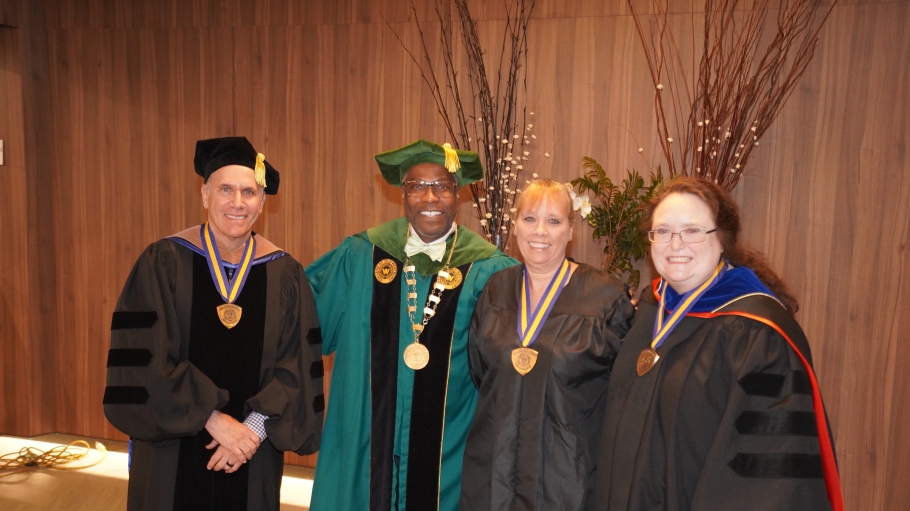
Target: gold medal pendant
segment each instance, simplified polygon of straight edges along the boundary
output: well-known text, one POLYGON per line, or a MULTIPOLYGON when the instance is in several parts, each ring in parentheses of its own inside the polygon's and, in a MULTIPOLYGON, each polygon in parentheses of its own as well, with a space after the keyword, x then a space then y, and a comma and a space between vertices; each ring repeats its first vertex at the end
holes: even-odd
POLYGON ((513 366, 518 373, 523 376, 532 370, 536 364, 538 353, 537 351, 530 348, 522 347, 513 350, 511 354, 511 358, 513 366))
POLYGON ((428 349, 423 345, 417 342, 414 342, 405 349, 403 358, 406 365, 413 370, 419 370, 424 368, 428 364, 429 356, 428 349))
POLYGON ((217 312, 220 320, 226 328, 230 329, 237 325, 241 319, 242 311, 242 307, 232 304, 223 304, 217 307, 217 312))
POLYGON ((637 366, 636 368, 638 376, 642 376, 648 372, 656 363, 660 358, 656 351, 652 348, 649 348, 642 351, 638 359, 637 366))
POLYGON ((451 290, 456 288, 462 282, 463 278, 462 274, 458 268, 452 268, 446 272, 450 277, 444 278, 441 274, 438 278, 438 282, 442 284, 446 290, 451 290))
POLYGON ((380 283, 387 284, 393 281, 397 273, 397 267, 393 260, 389 259, 383 259, 374 267, 374 276, 380 283))

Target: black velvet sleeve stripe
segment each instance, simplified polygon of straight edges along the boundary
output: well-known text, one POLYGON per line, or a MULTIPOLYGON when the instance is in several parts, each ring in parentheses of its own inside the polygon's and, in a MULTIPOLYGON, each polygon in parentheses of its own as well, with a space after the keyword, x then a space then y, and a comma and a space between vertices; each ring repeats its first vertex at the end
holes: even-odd
POLYGON ((324 376, 324 364, 322 360, 317 361, 312 363, 310 370, 310 374, 311 378, 319 378, 324 376))
POLYGON ((739 433, 746 435, 783 436, 789 435, 798 436, 818 436, 814 412, 790 411, 770 412, 744 411, 736 420, 735 426, 739 433))
POLYGON ((320 394, 315 396, 313 400, 313 408, 314 412, 318 414, 325 410, 325 398, 324 394, 320 394))
POLYGON ((309 344, 311 345, 322 344, 321 328, 317 327, 318 328, 313 328, 309 330, 306 337, 309 344))
POLYGON ((106 367, 147 367, 151 361, 152 355, 149 349, 110 349, 106 367))
POLYGON ((153 326, 157 321, 158 317, 156 311, 134 311, 130 312, 124 311, 113 313, 111 325, 111 330, 149 328, 153 326))
POLYGON ((778 397, 785 382, 786 378, 784 375, 773 374, 769 373, 751 372, 739 380, 739 384, 747 394, 751 396, 774 397, 778 397))
POLYGON ((790 374, 792 379, 790 393, 793 394, 797 394, 812 395, 812 384, 806 371, 794 371, 790 374))
POLYGON ((103 399, 103 404, 145 404, 149 398, 149 394, 145 387, 139 386, 107 386, 103 399))
POLYGON ((795 453, 775 454, 755 454, 739 453, 727 464, 738 476, 752 478, 777 478, 814 479, 823 477, 823 470, 820 455, 795 453))

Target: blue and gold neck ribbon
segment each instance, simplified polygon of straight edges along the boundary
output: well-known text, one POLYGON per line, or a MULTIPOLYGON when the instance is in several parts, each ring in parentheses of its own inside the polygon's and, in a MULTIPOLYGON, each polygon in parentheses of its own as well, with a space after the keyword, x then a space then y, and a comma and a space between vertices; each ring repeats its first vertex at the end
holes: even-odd
POLYGON ((207 221, 200 229, 200 235, 203 251, 206 258, 211 275, 217 289, 225 302, 229 304, 234 303, 239 296, 244 286, 252 264, 256 248, 255 238, 251 235, 244 247, 244 253, 232 279, 228 278, 224 269, 224 263, 221 258, 210 227, 207 221))
POLYGON ((554 275, 531 316, 529 314, 531 299, 529 277, 525 268, 518 314, 518 323, 517 327, 519 338, 523 347, 529 347, 535 342, 541 330, 555 303, 569 280, 570 266, 568 259, 564 259, 563 263, 554 275))
POLYGON ((725 260, 721 260, 711 277, 701 285, 684 294, 681 298, 678 305, 669 318, 665 318, 666 304, 666 290, 668 285, 665 279, 661 279, 658 289, 660 296, 660 306, 655 319, 651 349, 655 350, 661 345, 700 298, 719 282, 726 271, 728 266, 725 260))

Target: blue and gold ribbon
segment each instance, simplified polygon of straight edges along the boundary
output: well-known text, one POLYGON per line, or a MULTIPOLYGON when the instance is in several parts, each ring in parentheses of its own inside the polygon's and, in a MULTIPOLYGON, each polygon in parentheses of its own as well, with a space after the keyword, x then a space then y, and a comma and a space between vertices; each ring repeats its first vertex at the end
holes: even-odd
POLYGON ((213 235, 208 222, 201 229, 200 236, 203 249, 211 275, 217 289, 225 302, 231 304, 238 298, 244 286, 252 264, 256 248, 255 238, 251 235, 244 248, 244 254, 232 279, 228 279, 217 245, 213 240, 213 235))
POLYGON ((523 347, 529 347, 535 342, 541 330, 555 303, 569 280, 570 266, 569 260, 565 258, 561 266, 554 275, 532 315, 529 316, 531 298, 529 278, 526 268, 524 272, 524 278, 522 282, 521 297, 518 314, 518 334, 523 347))
POLYGON ((651 349, 655 350, 661 345, 700 298, 719 282, 726 271, 728 266, 725 261, 721 260, 711 277, 697 288, 691 290, 682 296, 678 305, 669 318, 665 318, 666 302, 666 290, 668 285, 665 279, 661 279, 658 289, 660 297, 660 306, 655 319, 651 349))

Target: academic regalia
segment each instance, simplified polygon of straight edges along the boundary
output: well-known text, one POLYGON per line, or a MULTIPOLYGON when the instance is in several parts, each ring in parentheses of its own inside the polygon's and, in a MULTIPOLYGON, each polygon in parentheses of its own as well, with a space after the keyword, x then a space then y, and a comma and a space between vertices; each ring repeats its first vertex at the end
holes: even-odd
POLYGON ((624 285, 616 279, 602 274, 590 266, 580 264, 555 303, 532 347, 538 353, 536 364, 524 377, 512 366, 512 351, 521 346, 517 326, 524 266, 515 266, 498 273, 489 280, 474 311, 469 338, 469 355, 471 375, 479 391, 478 405, 465 450, 461 503, 464 510, 579 510, 590 496, 595 457, 602 428, 610 370, 622 337, 628 330, 634 311, 624 285))
MULTIPOLYGON (((347 239, 307 268, 322 325, 324 355, 335 354, 324 438, 317 464, 311 507, 314 511, 341 510, 457 510, 458 506, 463 449, 477 399, 468 371, 466 350, 469 320, 481 290, 492 273, 516 263, 472 231, 461 226, 457 227, 457 242, 450 266, 459 270, 463 280, 457 287, 443 291, 435 314, 429 321, 419 341, 429 348, 429 366, 418 370, 409 369, 402 360, 405 348, 414 342, 411 320, 406 309, 408 286, 403 275, 408 220, 402 217, 347 239)), ((434 261, 421 252, 410 258, 416 267, 417 321, 421 320, 428 293, 449 254, 455 236, 448 237, 443 262, 434 261)))
MULTIPOLYGON (((617 511, 652 509, 705 511, 722 509, 743 510, 843 510, 832 440, 813 369, 808 343, 796 321, 747 267, 731 268, 711 290, 701 298, 656 351, 661 358, 641 377, 635 370, 640 353, 650 346, 658 307, 657 290, 659 280, 643 292, 634 323, 617 358, 610 385, 604 445, 599 461, 595 494, 590 509, 617 511)), ((679 305, 680 296, 668 286, 665 306, 670 312, 679 305)))
MULTIPOLYGON (((241 320, 230 330, 220 320, 215 308, 224 303, 216 288, 199 243, 199 227, 151 244, 138 260, 128 278, 114 312, 104 405, 105 415, 111 423, 133 439, 128 501, 129 510, 161 509, 278 510, 284 450, 308 455, 318 449, 322 429, 324 404, 319 327, 309 283, 301 265, 289 255, 257 235, 257 253, 236 304, 242 308, 241 320), (212 439, 204 427, 214 409, 241 421, 253 411, 268 417, 264 424, 267 436, 251 460, 233 474, 205 470, 213 451, 204 448, 212 439)), ((237 265, 225 264, 232 271, 237 265)))

